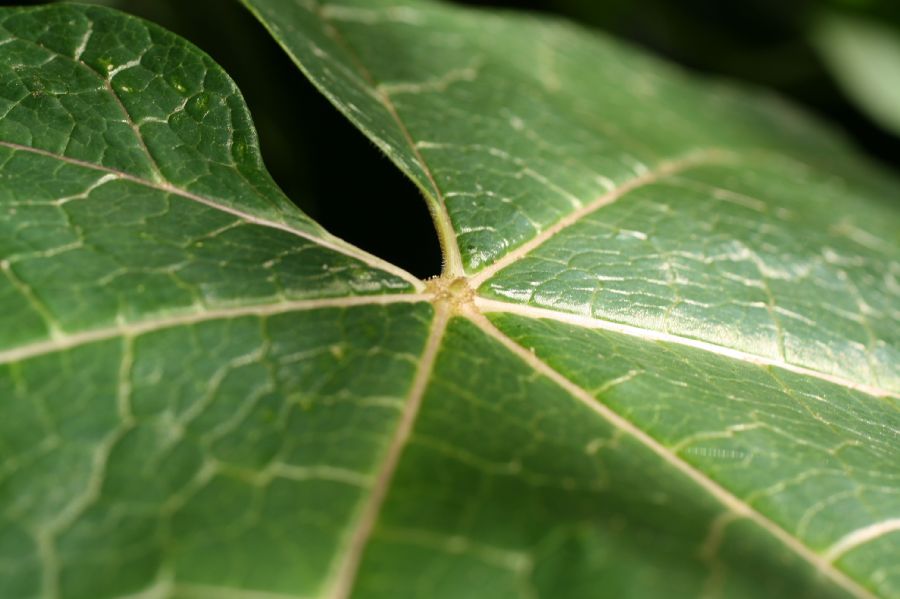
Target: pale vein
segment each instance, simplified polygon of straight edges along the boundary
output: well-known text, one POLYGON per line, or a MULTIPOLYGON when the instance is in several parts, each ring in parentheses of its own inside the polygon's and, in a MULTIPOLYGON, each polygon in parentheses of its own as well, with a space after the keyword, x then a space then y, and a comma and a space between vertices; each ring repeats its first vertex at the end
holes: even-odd
POLYGON ((831 546, 824 554, 824 559, 830 563, 835 561, 848 552, 866 543, 888 534, 900 531, 900 518, 893 518, 866 526, 848 533, 831 546))
POLYGON ((165 329, 181 326, 189 326, 205 322, 251 316, 266 317, 285 313, 330 308, 343 308, 401 303, 412 303, 430 300, 429 296, 418 294, 393 294, 383 295, 312 299, 214 309, 171 315, 150 320, 127 323, 118 323, 112 326, 90 330, 28 344, 0 352, 0 365, 16 362, 52 353, 69 350, 84 345, 121 337, 134 337, 165 329))
POLYGON ((236 208, 219 203, 212 199, 195 194, 166 182, 154 182, 114 169, 32 147, 0 140, 0 145, 17 151, 27 152, 55 159, 73 165, 114 175, 119 179, 181 197, 234 216, 250 224, 280 230, 308 240, 327 249, 352 257, 372 267, 392 274, 408 282, 418 291, 424 290, 424 283, 416 277, 396 266, 329 235, 329 240, 283 223, 262 218, 236 208))
POLYGON ((461 254, 455 230, 448 212, 444 196, 429 166, 420 151, 408 128, 399 113, 385 86, 378 85, 377 81, 358 55, 346 41, 328 17, 322 6, 317 3, 319 16, 328 26, 327 30, 334 41, 346 51, 363 78, 370 87, 370 92, 382 105, 395 123, 399 131, 436 195, 435 202, 429 203, 441 243, 445 262, 444 267, 444 274, 448 276, 462 276, 464 272, 461 254))
POLYGON ((545 229, 528 241, 471 277, 470 282, 473 288, 477 288, 499 271, 518 261, 564 230, 600 209, 613 203, 623 196, 632 191, 688 169, 705 165, 733 162, 736 156, 725 150, 712 148, 692 152, 682 157, 661 162, 657 167, 627 181, 614 189, 577 209, 545 229))
POLYGON ((615 427, 629 434, 667 463, 699 485, 735 515, 744 517, 753 521, 844 589, 860 599, 876 599, 873 594, 833 566, 831 562, 813 551, 765 516, 755 510, 709 477, 686 462, 650 435, 599 401, 587 391, 577 385, 539 358, 532 352, 517 343, 498 329, 482 314, 472 311, 467 316, 481 329, 537 372, 554 382, 587 407, 602 417, 615 427))
POLYGON ((404 448, 407 443, 411 433, 440 348, 450 315, 450 308, 446 303, 440 302, 435 307, 435 313, 431 328, 402 416, 389 446, 370 494, 362 508, 349 542, 347 551, 337 567, 328 597, 332 599, 347 599, 351 594, 362 556, 374 528, 404 448))
POLYGON ((776 367, 797 374, 814 378, 874 396, 900 398, 900 394, 887 389, 854 381, 835 375, 824 373, 778 359, 764 357, 735 349, 700 340, 601 319, 526 305, 517 304, 478 297, 475 302, 479 309, 485 312, 497 312, 514 314, 532 319, 547 319, 583 328, 610 331, 648 341, 671 343, 705 351, 715 355, 764 367, 776 367))

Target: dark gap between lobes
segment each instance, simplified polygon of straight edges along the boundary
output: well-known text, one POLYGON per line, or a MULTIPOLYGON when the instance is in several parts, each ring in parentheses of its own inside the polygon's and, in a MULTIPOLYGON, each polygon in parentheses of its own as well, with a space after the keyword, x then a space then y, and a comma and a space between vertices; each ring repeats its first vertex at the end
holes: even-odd
POLYGON ((286 194, 303 210, 333 234, 424 279, 441 273, 441 255, 437 236, 424 200, 416 186, 322 95, 312 85, 265 30, 239 3, 216 0, 120 0, 115 7, 149 20, 175 32, 204 50, 236 81, 247 102, 259 134, 262 152, 267 168, 286 194))

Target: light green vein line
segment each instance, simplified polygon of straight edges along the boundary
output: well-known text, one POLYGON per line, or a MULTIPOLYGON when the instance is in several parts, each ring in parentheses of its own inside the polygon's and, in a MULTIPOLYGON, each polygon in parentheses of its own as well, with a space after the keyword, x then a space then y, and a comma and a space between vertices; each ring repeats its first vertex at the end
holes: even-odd
POLYGON ((421 280, 404 270, 343 241, 323 231, 323 236, 319 237, 284 223, 258 217, 249 213, 177 187, 169 183, 149 181, 125 172, 28 146, 0 140, 0 146, 17 151, 32 153, 84 168, 111 174, 123 180, 184 198, 232 215, 250 224, 281 230, 310 241, 323 247, 359 260, 371 267, 394 275, 410 283, 416 291, 422 291, 425 285, 421 280))
POLYGON ((450 317, 450 306, 444 302, 440 302, 435 305, 435 311, 429 335, 401 418, 387 451, 368 498, 362 506, 349 539, 343 559, 336 565, 332 580, 326 587, 327 591, 323 596, 332 599, 347 599, 351 595, 362 557, 379 515, 404 448, 407 443, 415 423, 450 317))
POLYGON ((95 329, 32 343, 0 352, 0 364, 12 363, 93 343, 120 337, 135 337, 156 331, 179 326, 188 326, 209 321, 231 319, 246 316, 256 316, 263 317, 286 313, 329 308, 343 308, 429 301, 430 296, 423 294, 393 294, 382 295, 301 300, 258 305, 252 305, 197 311, 131 323, 122 323, 109 327, 95 329))
POLYGON ((824 554, 824 559, 830 562, 834 562, 845 554, 864 544, 874 540, 882 536, 900 531, 900 518, 892 518, 879 522, 875 523, 853 531, 845 535, 830 547, 824 554))
MULTIPOLYGON (((444 195, 410 131, 389 94, 390 89, 380 85, 359 55, 349 44, 334 23, 334 11, 330 11, 317 0, 311 0, 303 6, 315 14, 325 26, 325 31, 334 43, 346 51, 360 80, 356 82, 383 107, 394 123, 431 189, 421 185, 440 242, 444 263, 443 272, 444 276, 460 276, 465 275, 456 233, 446 207, 444 195)), ((272 35, 276 41, 313 83, 317 83, 308 66, 283 40, 281 35, 270 26, 269 22, 252 2, 241 0, 247 8, 272 35)), ((325 96, 332 100, 336 107, 353 120, 351 116, 331 92, 316 84, 325 96)), ((397 166, 415 181, 415 177, 406 166, 398 161, 397 166)), ((377 144, 379 136, 367 131, 377 144)), ((361 129, 367 130, 365 126, 360 124, 361 129)))
POLYGON ((814 378, 877 397, 889 397, 900 398, 900 394, 887 389, 854 381, 841 377, 814 370, 778 359, 768 358, 704 341, 601 319, 521 304, 517 304, 477 297, 474 303, 483 312, 509 313, 536 320, 547 319, 583 328, 609 331, 649 341, 669 343, 690 347, 728 358, 764 367, 773 367, 814 378))
POLYGON ((628 193, 689 169, 701 166, 734 162, 737 156, 725 149, 709 148, 694 151, 681 157, 663 161, 653 169, 629 180, 564 217, 528 241, 471 277, 470 282, 471 286, 476 289, 498 272, 523 258, 561 232, 598 210, 615 202, 628 193))
POLYGON ((826 558, 815 552, 764 515, 756 510, 701 471, 694 468, 649 434, 598 400, 591 394, 496 328, 484 315, 471 310, 467 315, 484 333, 496 341, 536 371, 564 389, 577 400, 619 429, 629 434, 671 466, 686 476, 716 499, 733 514, 750 519, 835 583, 858 599, 876 599, 872 593, 835 566, 826 558))

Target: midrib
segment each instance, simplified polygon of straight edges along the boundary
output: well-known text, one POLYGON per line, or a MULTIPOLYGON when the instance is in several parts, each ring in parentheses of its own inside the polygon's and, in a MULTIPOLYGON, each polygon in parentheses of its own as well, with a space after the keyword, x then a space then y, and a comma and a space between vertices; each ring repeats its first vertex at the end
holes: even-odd
MULTIPOLYGON (((894 392, 786 363, 705 342, 626 325, 522 305, 477 298, 476 305, 480 309, 467 316, 482 330, 543 375, 551 379, 618 428, 630 434, 713 495, 734 513, 754 520, 838 584, 858 597, 872 597, 870 593, 789 534, 623 417, 600 403, 590 394, 508 337, 488 321, 481 312, 508 312, 534 319, 550 319, 586 328, 608 330, 647 340, 677 343, 760 366, 772 366, 878 396, 899 397, 894 392)), ((267 316, 308 310, 433 301, 430 295, 419 293, 290 301, 198 311, 135 323, 128 323, 56 337, 0 352, 0 365, 119 337, 133 337, 169 328, 247 316, 267 316)), ((186 198, 235 216, 249 223, 286 231, 362 261, 372 266, 399 276, 421 290, 421 281, 392 265, 353 247, 331 242, 285 224, 260 218, 164 183, 151 182, 125 173, 25 146, 0 141, 0 145, 47 156, 84 167, 115 174, 119 178, 186 198)), ((484 282, 501 269, 513 263, 567 227, 632 190, 692 166, 718 162, 724 155, 717 150, 669 163, 643 177, 638 177, 578 210, 470 279, 473 286, 484 282)), ((411 408, 390 451, 391 456, 380 477, 386 489, 414 420, 447 323, 445 315, 437 317, 411 395, 411 408)), ((355 555, 348 566, 349 584, 341 596, 349 592, 356 566, 383 498, 383 492, 367 511, 367 522, 352 551, 355 555)), ((383 99, 439 195, 440 190, 386 93, 383 99)), ((446 229, 453 231, 443 200, 439 198, 443 212, 435 216, 446 229)), ((460 271, 458 249, 451 256, 452 272, 460 271)), ((891 521, 892 530, 896 529, 896 521, 891 521)))
POLYGON ((578 401, 607 421, 614 427, 630 435, 639 443, 654 453, 666 463, 686 476, 712 496, 729 512, 740 518, 746 518, 754 522, 832 581, 855 597, 861 599, 876 599, 872 593, 835 566, 831 555, 819 555, 798 539, 704 473, 690 464, 638 426, 601 402, 589 392, 539 358, 536 354, 509 337, 495 326, 480 312, 474 311, 467 316, 481 331, 499 343, 535 371, 558 385, 578 401))
POLYGON ((585 204, 544 229, 521 245, 470 277, 470 285, 476 289, 498 272, 520 260, 564 231, 601 209, 615 202, 632 191, 648 186, 690 169, 717 164, 724 164, 735 161, 736 157, 732 152, 717 148, 704 148, 678 157, 663 161, 644 173, 627 180, 615 188, 585 204))
POLYGON ((582 328, 614 332, 647 341, 670 343, 693 348, 726 358, 762 367, 774 367, 797 374, 814 378, 833 384, 874 396, 900 398, 900 393, 879 386, 862 383, 777 359, 753 354, 706 341, 597 318, 531 306, 477 297, 475 303, 479 310, 486 313, 507 313, 537 320, 550 320, 582 328))
MULTIPOLYGON (((715 497, 731 512, 754 521, 840 586, 859 598, 874 598, 869 592, 834 566, 828 556, 819 555, 773 522, 688 463, 641 429, 600 402, 588 392, 542 361, 534 354, 508 337, 487 320, 484 313, 503 311, 536 319, 547 318, 589 328, 599 328, 627 334, 650 340, 667 341, 698 347, 695 341, 643 329, 536 308, 476 298, 474 309, 464 315, 489 336, 498 341, 537 372, 564 388, 568 393, 619 429, 629 434, 715 497)), ((122 336, 137 336, 168 328, 191 325, 209 321, 247 316, 267 316, 308 310, 424 302, 433 302, 434 298, 427 294, 396 294, 390 295, 313 299, 206 310, 142 322, 121 324, 40 342, 0 352, 0 365, 122 336)), ((356 558, 348 561, 338 577, 338 586, 348 593, 352 585, 359 559, 380 510, 381 499, 372 503, 365 519, 364 533, 354 540, 352 551, 356 558)), ((417 410, 413 409, 393 447, 391 465, 379 478, 387 483, 400 456, 407 437, 414 425, 417 410)), ((429 371, 439 346, 441 334, 433 331, 429 344, 427 364, 414 389, 414 395, 420 398, 427 382, 424 374, 429 371)), ((702 349, 735 358, 731 350, 705 344, 702 349)), ((785 368, 782 364, 771 364, 758 357, 748 355, 748 362, 785 368)), ((810 371, 803 373, 830 381, 827 375, 810 371)), ((439 325, 432 325, 442 332, 446 323, 446 314, 439 325)), ((857 384, 847 381, 848 386, 859 388, 857 384)))
POLYGON ((435 306, 435 312, 427 339, 399 421, 378 467, 376 476, 369 495, 359 505, 357 514, 349 528, 345 550, 335 561, 332 573, 325 585, 327 599, 348 599, 353 591, 363 555, 377 523, 395 473, 414 428, 451 316, 451 309, 447 304, 438 302, 435 306))
POLYGON ((159 182, 147 180, 129 173, 32 147, 0 140, 0 146, 50 158, 76 166, 113 175, 118 179, 181 197, 208 207, 231 215, 249 224, 280 230, 312 242, 325 248, 356 259, 373 268, 384 271, 406 281, 418 292, 424 288, 422 281, 397 266, 333 237, 323 230, 322 237, 284 223, 262 218, 236 208, 222 204, 213 199, 202 196, 177 187, 167 182, 159 182))
MULTIPOLYGON (((324 11, 324 6, 317 0, 313 0, 313 7, 318 17, 328 25, 326 32, 333 41, 347 52, 360 75, 370 88, 369 92, 380 102, 396 125, 410 152, 418 163, 429 185, 434 190, 435 198, 427 198, 429 207, 439 239, 444 260, 443 275, 457 277, 465 274, 458 238, 447 208, 444 195, 428 163, 420 151, 415 140, 387 90, 380 85, 359 54, 348 42, 324 11)), ((299 65, 302 61, 285 45, 285 50, 294 57, 299 65)), ((404 164, 396 163, 402 170, 406 170, 404 164)), ((409 173, 410 177, 414 179, 413 175, 409 173)))
POLYGON ((205 322, 252 316, 264 317, 287 313, 330 308, 345 308, 429 301, 429 297, 422 294, 386 294, 381 295, 312 299, 248 305, 214 309, 204 309, 181 313, 144 321, 118 323, 114 325, 51 338, 0 351, 0 365, 16 362, 71 349, 84 345, 122 337, 135 337, 157 331, 180 326, 189 326, 205 322))
MULTIPOLYGON (((264 316, 306 310, 400 303, 433 302, 435 297, 427 293, 410 293, 300 300, 196 310, 148 320, 124 323, 57 336, 0 351, 0 365, 24 360, 42 355, 70 349, 87 344, 124 336, 137 336, 159 330, 209 321, 255 315, 264 316)), ((587 329, 610 331, 648 341, 670 343, 690 347, 723 357, 762 367, 773 367, 813 378, 878 397, 900 398, 900 394, 888 389, 858 382, 779 360, 748 353, 709 342, 605 320, 531 306, 476 297, 474 302, 479 311, 485 313, 507 313, 537 320, 550 320, 587 329)))

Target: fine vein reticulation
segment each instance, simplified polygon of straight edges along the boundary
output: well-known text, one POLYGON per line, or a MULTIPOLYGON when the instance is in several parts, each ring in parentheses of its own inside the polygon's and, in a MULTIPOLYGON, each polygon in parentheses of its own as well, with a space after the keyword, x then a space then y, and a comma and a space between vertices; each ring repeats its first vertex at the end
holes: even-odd
POLYGON ((335 599, 429 595, 539 598, 619 587, 640 596, 729 597, 880 597, 894 593, 891 551, 898 534, 897 401, 890 231, 893 213, 842 207, 851 198, 877 198, 895 183, 855 164, 840 144, 759 101, 704 87, 646 58, 570 25, 460 9, 427 0, 310 2, 246 1, 314 83, 424 190, 444 252, 444 273, 426 282, 331 236, 286 203, 264 173, 243 103, 229 79, 201 52, 158 28, 106 9, 66 6, 0 12, 0 68, 10 82, 0 124, 0 306, 0 394, 15 417, 0 428, 3 521, 0 536, 22 547, 11 570, 0 559, 0 586, 19 596, 308 597, 335 599), (65 117, 80 125, 57 134, 35 125, 65 117))
MULTIPOLYGON (((439 66, 428 64, 428 79, 415 80, 407 73, 398 78, 390 68, 359 48, 369 47, 367 37, 384 31, 389 44, 408 35, 424 48, 429 45, 418 33, 439 21, 462 22, 465 18, 426 3, 408 6, 370 7, 313 2, 289 15, 293 29, 302 24, 303 37, 292 35, 265 2, 247 2, 274 36, 339 108, 373 138, 400 167, 418 182, 437 209, 433 211, 446 259, 443 281, 435 295, 439 303, 452 297, 484 332, 497 339, 498 328, 479 315, 504 313, 628 335, 645 342, 675 344, 747 365, 762 372, 775 369, 892 401, 897 395, 893 383, 879 384, 884 375, 876 363, 866 377, 831 367, 796 349, 791 339, 804 313, 787 307, 782 281, 801 281, 807 274, 788 271, 752 246, 735 245, 693 253, 678 247, 656 246, 644 225, 627 226, 628 207, 645 205, 648 193, 664 196, 674 189, 701 189, 726 205, 742 211, 767 213, 770 203, 759 198, 758 189, 748 192, 708 183, 712 172, 744 169, 758 162, 775 176, 794 178, 809 168, 777 150, 708 145, 716 150, 693 149, 674 159, 654 156, 653 163, 627 157, 633 168, 633 175, 595 178, 601 193, 576 193, 536 166, 544 156, 530 164, 517 157, 527 152, 519 143, 542 150, 553 133, 529 130, 539 124, 508 104, 494 115, 474 88, 498 84, 495 94, 510 102, 500 87, 499 62, 484 45, 457 45, 467 63, 452 64, 451 52, 422 53, 448 59, 439 66), (591 235, 647 241, 667 270, 660 286, 670 288, 673 296, 665 310, 663 326, 648 319, 648 325, 607 311, 598 285, 589 304, 565 298, 565 274, 570 289, 583 283, 568 270, 579 256, 566 254, 562 244, 586 240, 591 235), (748 302, 742 310, 762 310, 770 321, 776 342, 772 351, 752 341, 756 331, 747 330, 750 344, 716 342, 720 329, 707 337, 702 322, 678 329, 678 314, 715 305, 709 298, 700 299, 685 283, 685 275, 693 277, 691 259, 711 266, 748 263, 752 270, 720 273, 742 286, 759 290, 759 299, 748 302), (440 118, 430 122, 423 114, 441 114, 455 103, 497 119, 517 141, 507 144, 460 140, 440 126, 440 118), (520 213, 505 216, 510 223, 524 221, 533 233, 524 238, 507 237, 504 254, 487 259, 466 257, 475 235, 486 236, 502 230, 486 211, 498 200, 517 207, 520 213), (544 191, 540 201, 549 206, 556 194, 562 195, 566 209, 555 215, 540 215, 536 208, 508 193, 497 192, 514 180, 535 182, 544 191), (363 97, 350 91, 359 88, 385 110, 386 118, 399 132, 395 140, 386 128, 374 127, 374 118, 360 118, 363 97), (474 189, 469 188, 455 161, 467 156, 486 165, 469 173, 474 189), (559 291, 549 289, 554 282, 544 272, 560 278, 559 291), (475 215, 475 198, 482 202, 486 212, 475 215), (388 92, 401 89, 405 91, 393 99, 388 92), (688 264, 679 274, 678 259, 688 264), (445 290, 455 284, 460 288, 454 293, 445 290), (484 74, 493 67, 495 80, 484 74), (495 189, 484 188, 496 181, 495 189), (460 298, 475 297, 474 303, 460 298)), ((777 523, 703 473, 698 473, 702 486, 744 516, 749 517, 854 596, 868 596, 872 593, 799 540, 783 524, 777 523)), ((632 314, 653 313, 643 309, 641 296, 626 288, 629 273, 614 262, 608 272, 589 273, 624 298, 632 298, 632 314)), ((689 456, 694 449, 688 439, 734 438, 741 431, 766 430, 769 425, 754 422, 733 425, 725 431, 696 432, 681 444, 689 456)), ((485 18, 478 23, 485 39, 503 35, 507 31, 485 18)), ((863 355, 870 354, 880 342, 867 322, 863 355)), ((637 368, 599 388, 610 390, 620 381, 640 381, 642 376, 637 368)), ((502 335, 508 347, 526 359, 533 349, 502 335)), ((543 372, 568 389, 579 388, 550 367, 542 367, 543 372)), ((658 445, 664 454, 693 472, 686 459, 658 445)), ((871 304, 861 299, 859 322, 870 320, 871 304)), ((655 223, 658 215, 637 213, 631 221, 655 223)), ((537 85, 552 88, 559 80, 559 71, 537 85)), ((776 219, 789 219, 790 207, 777 209, 776 219)), ((527 61, 530 51, 505 53, 527 61)), ((574 396, 593 402, 592 394, 582 390, 574 396)), ((545 30, 539 30, 528 39, 544 41, 545 30)), ((603 134, 620 136, 607 121, 603 134)), ((585 243, 585 251, 613 253, 613 249, 590 249, 585 243)), ((549 44, 535 43, 537 53, 544 52, 549 44)), ((826 250, 823 264, 838 257, 826 250)), ((659 442, 646 434, 642 439, 652 446, 659 442)), ((579 122, 578 126, 594 127, 594 123, 579 122)), ((806 407, 815 418, 822 418, 806 407)))

